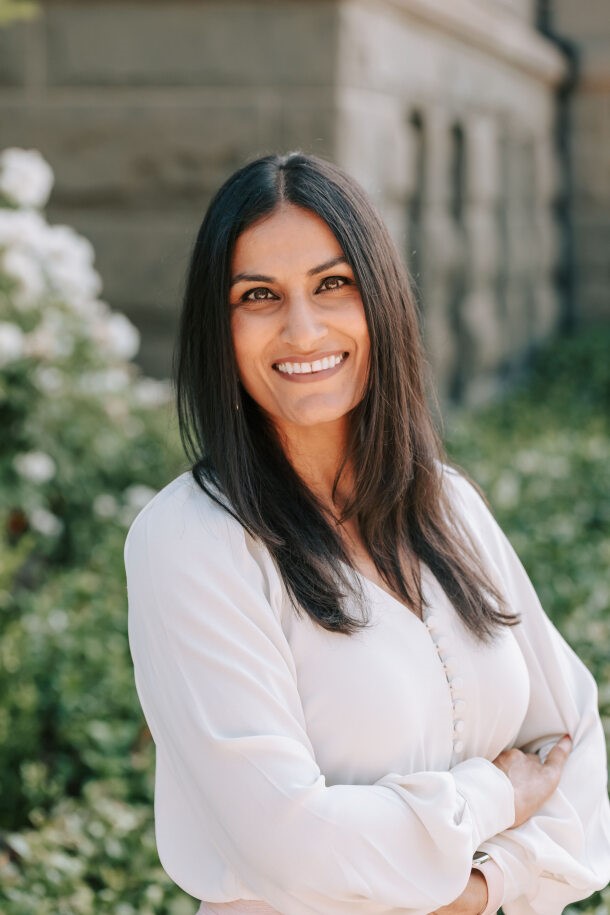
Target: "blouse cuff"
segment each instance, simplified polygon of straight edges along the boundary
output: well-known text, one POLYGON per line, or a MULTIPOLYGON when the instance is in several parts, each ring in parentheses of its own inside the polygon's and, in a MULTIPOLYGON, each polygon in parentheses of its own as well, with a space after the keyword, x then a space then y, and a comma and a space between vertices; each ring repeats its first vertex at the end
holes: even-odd
POLYGON ((487 883, 488 899, 487 905, 481 915, 497 915, 497 912, 501 905, 504 893, 504 873, 498 864, 491 857, 481 864, 474 863, 473 867, 481 871, 487 883))
POLYGON ((473 836, 474 840, 473 851, 484 841, 513 826, 515 818, 515 801, 513 784, 502 770, 484 757, 473 757, 459 763, 450 770, 455 780, 458 791, 468 804, 473 820, 473 836))

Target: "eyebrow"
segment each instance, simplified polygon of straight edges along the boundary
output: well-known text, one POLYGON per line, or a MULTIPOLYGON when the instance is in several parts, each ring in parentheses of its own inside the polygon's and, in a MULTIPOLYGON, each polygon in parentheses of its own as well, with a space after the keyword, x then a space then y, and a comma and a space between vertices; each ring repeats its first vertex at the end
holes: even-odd
MULTIPOLYGON (((307 276, 313 276, 325 271, 341 263, 349 264, 343 253, 307 271, 307 276)), ((231 278, 231 286, 241 281, 251 281, 271 283, 276 282, 275 278, 261 274, 239 273, 231 278)))

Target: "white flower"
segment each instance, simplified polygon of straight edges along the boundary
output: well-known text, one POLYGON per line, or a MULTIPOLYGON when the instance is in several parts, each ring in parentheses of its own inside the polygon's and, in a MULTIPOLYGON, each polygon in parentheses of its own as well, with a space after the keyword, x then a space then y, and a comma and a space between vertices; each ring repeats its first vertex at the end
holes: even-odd
POLYGON ((62 521, 56 516, 47 510, 39 507, 32 511, 29 517, 31 527, 46 536, 55 536, 60 533, 63 527, 62 521))
POLYGON ((129 438, 135 438, 144 432, 146 427, 144 422, 140 418, 133 416, 129 416, 128 421, 123 424, 122 432, 129 438))
POLYGON ((93 267, 95 255, 93 247, 88 240, 66 225, 49 226, 40 213, 33 210, 16 210, 0 209, 0 248, 5 249, 4 259, 8 259, 5 271, 18 274, 17 278, 23 280, 24 276, 31 284, 32 261, 36 266, 48 289, 80 316, 91 317, 102 314, 105 309, 97 307, 95 300, 102 287, 101 277, 93 267), (23 258, 28 258, 31 263, 26 267, 23 258))
POLYGON ((15 468, 20 475, 32 482, 39 483, 43 483, 49 481, 55 475, 56 465, 52 457, 44 452, 38 451, 31 451, 15 456, 13 463, 15 468))
POLYGON ((128 384, 130 379, 129 371, 123 366, 118 366, 107 369, 93 372, 84 373, 80 376, 79 383, 79 388, 87 393, 98 394, 111 393, 124 390, 128 384))
POLYGON ((110 313, 107 317, 93 321, 90 330, 91 339, 98 344, 103 353, 113 358, 124 359, 131 359, 138 351, 140 344, 140 333, 126 316, 118 313, 110 313))
POLYGON ((24 353, 24 335, 21 329, 15 324, 8 322, 0 322, 0 367, 8 364, 22 357, 24 353))
POLYGON ((125 499, 125 503, 119 513, 118 520, 123 526, 128 527, 137 515, 152 498, 157 494, 155 490, 145 485, 139 484, 135 484, 126 488, 123 494, 125 499))
POLYGON ((15 246, 4 251, 0 259, 0 270, 5 274, 16 284, 16 288, 11 291, 10 296, 11 300, 18 309, 22 311, 32 309, 46 290, 46 282, 38 260, 32 256, 31 251, 15 246))
POLYGON ((60 371, 54 367, 38 366, 34 371, 33 376, 38 387, 42 392, 52 394, 62 389, 64 385, 64 377, 60 371))
POLYGON ((148 378, 142 378, 137 381, 133 388, 133 399, 136 404, 146 408, 150 407, 153 408, 167 403, 171 398, 171 388, 167 381, 148 378))
POLYGON ((48 620, 49 627, 54 631, 59 632, 64 631, 69 626, 69 618, 67 613, 63 609, 55 608, 49 613, 48 620))
POLYGON ((510 471, 505 471, 500 476, 496 482, 494 488, 494 500, 500 507, 507 508, 513 507, 517 503, 520 493, 520 484, 518 476, 514 473, 510 471))
POLYGON ((106 395, 103 400, 103 407, 106 414, 113 422, 121 425, 129 418, 129 406, 127 401, 124 396, 106 395))
POLYGON ((0 247, 7 248, 14 246, 29 249, 38 256, 42 258, 45 248, 49 227, 43 216, 39 212, 31 210, 12 210, 0 208, 0 247))
POLYGON ((140 510, 151 500, 157 491, 150 487, 142 484, 135 484, 128 487, 123 493, 128 505, 135 509, 140 510))
POLYGON ((525 474, 533 473, 544 468, 544 457, 538 452, 531 450, 522 450, 515 455, 513 463, 518 470, 525 474))
POLYGON ((48 200, 54 181, 53 171, 37 149, 23 149, 12 147, 3 151, 0 155, 0 192, 17 206, 42 208, 48 200))
POLYGON ((112 518, 117 514, 118 508, 118 500, 111 494, 104 493, 97 496, 93 502, 93 511, 98 517, 106 519, 112 518))
POLYGON ((32 858, 32 851, 27 839, 18 833, 8 833, 3 837, 6 844, 22 858, 26 860, 32 858))
POLYGON ((67 316, 57 309, 47 308, 44 313, 42 319, 36 327, 25 337, 24 348, 26 354, 34 358, 51 359, 67 357, 71 354, 74 348, 75 340, 67 321, 67 316))
POLYGON ((92 243, 67 225, 56 225, 48 228, 44 241, 43 252, 45 267, 50 282, 56 291, 57 295, 80 312, 83 308, 85 303, 96 297, 102 289, 101 277, 93 267, 95 255, 92 243))

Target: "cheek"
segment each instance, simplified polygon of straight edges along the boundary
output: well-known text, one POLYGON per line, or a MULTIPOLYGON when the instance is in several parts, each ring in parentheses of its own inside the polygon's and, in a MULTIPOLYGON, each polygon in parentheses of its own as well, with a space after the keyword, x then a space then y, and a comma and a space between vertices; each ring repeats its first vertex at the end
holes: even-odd
POLYGON ((361 356, 368 360, 370 349, 370 338, 363 306, 354 321, 354 327, 352 333, 354 338, 357 342, 361 356))
POLYGON ((232 318, 231 327, 233 346, 239 377, 246 390, 256 399, 257 390, 261 384, 261 365, 264 361, 268 343, 268 335, 263 321, 257 320, 248 320, 247 315, 236 315, 232 318))

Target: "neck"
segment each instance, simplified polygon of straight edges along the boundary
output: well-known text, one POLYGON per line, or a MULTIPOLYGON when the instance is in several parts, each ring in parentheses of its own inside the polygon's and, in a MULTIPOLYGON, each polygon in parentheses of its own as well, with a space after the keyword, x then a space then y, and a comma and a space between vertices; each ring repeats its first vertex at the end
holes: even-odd
POLYGON ((312 426, 294 426, 278 430, 282 446, 290 462, 305 484, 310 489, 326 508, 334 514, 346 503, 353 491, 353 474, 349 462, 342 471, 333 503, 332 494, 333 485, 346 453, 348 434, 347 422, 333 422, 312 426))

